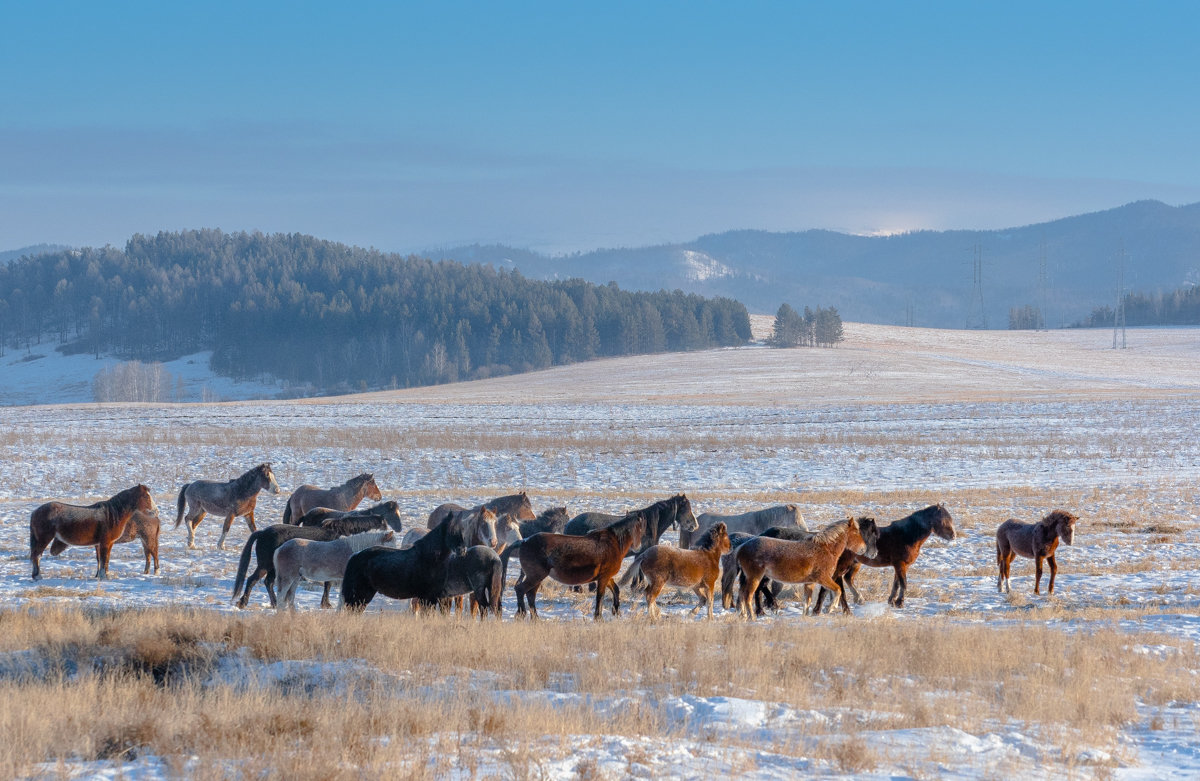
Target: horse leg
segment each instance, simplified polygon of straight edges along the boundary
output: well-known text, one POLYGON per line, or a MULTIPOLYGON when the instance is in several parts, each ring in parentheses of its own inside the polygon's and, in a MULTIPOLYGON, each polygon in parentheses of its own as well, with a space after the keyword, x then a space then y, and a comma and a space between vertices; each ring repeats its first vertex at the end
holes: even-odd
POLYGON ((253 533, 257 530, 256 527, 253 508, 246 516, 244 516, 249 528, 250 533, 253 533))
POLYGON ((840 583, 840 582, 829 576, 825 576, 819 581, 822 586, 830 590, 831 593, 837 593, 839 596, 839 601, 845 614, 853 614, 845 596, 845 592, 840 583))
POLYGON ((893 587, 897 592, 893 605, 897 608, 903 607, 905 597, 907 588, 907 564, 897 564, 895 568, 895 575, 893 587))
POLYGON ((753 597, 757 592, 762 576, 750 576, 743 571, 743 577, 739 597, 739 609, 744 618, 752 620, 756 618, 753 602, 753 597))
POLYGON ((595 587, 595 597, 594 620, 599 620, 601 616, 602 604, 607 584, 598 580, 594 581, 595 587))
POLYGON ((188 549, 196 549, 195 540, 195 530, 199 523, 202 521, 206 514, 204 510, 197 509, 185 517, 184 521, 186 525, 188 536, 188 549))
POLYGON ((1000 543, 997 541, 996 550, 996 556, 998 568, 997 588, 998 592, 1003 594, 1006 576, 1006 562, 1005 560, 1006 552, 1002 550, 1000 543))
POLYGON ((247 606, 252 587, 267 574, 267 570, 261 566, 248 576, 243 593, 237 604, 238 607, 243 609, 247 606))
POLYGON ((112 547, 115 540, 109 541, 102 540, 96 544, 97 565, 96 579, 108 579, 108 565, 112 547))
POLYGON ((274 588, 274 584, 276 579, 276 571, 273 569, 267 571, 264 584, 268 592, 271 607, 275 607, 277 603, 277 596, 274 588))
POLYGON ((1052 555, 1047 558, 1047 561, 1050 566, 1050 579, 1047 593, 1052 594, 1053 592, 1057 568, 1055 556, 1052 555))
POLYGON ((50 543, 54 538, 53 534, 46 538, 42 538, 38 534, 31 530, 30 537, 30 557, 32 564, 32 579, 36 580, 40 578, 40 557, 50 543))
POLYGON ((331 609, 332 605, 329 599, 330 589, 331 591, 332 581, 325 581, 323 585, 324 586, 320 606, 323 609, 331 609))
POLYGON ((227 535, 236 516, 237 515, 232 513, 227 516, 224 522, 217 546, 219 550, 225 550, 225 546, 224 543, 227 535))
POLYGON ((1039 594, 1040 581, 1043 573, 1043 556, 1039 555, 1035 555, 1035 595, 1039 594))
POLYGON ((853 584, 852 580, 862 566, 855 560, 848 568, 844 574, 842 580, 844 587, 849 588, 854 597, 855 604, 859 605, 863 604, 863 599, 853 584))

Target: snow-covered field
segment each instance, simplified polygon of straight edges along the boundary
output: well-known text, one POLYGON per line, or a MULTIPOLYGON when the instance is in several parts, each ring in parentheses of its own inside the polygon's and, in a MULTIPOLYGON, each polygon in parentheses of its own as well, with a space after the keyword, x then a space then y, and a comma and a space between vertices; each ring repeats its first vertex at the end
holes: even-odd
MULTIPOLYGON (((1200 598, 1192 572, 1200 562, 1200 510, 1194 489, 1200 479, 1200 329, 1130 330, 1130 350, 1111 351, 1111 332, 965 333, 848 325, 846 345, 834 350, 743 349, 596 362, 519 377, 321 401, 177 405, 42 406, 0 409, 0 596, 6 609, 62 603, 101 608, 171 605, 234 612, 228 600, 245 526, 239 519, 230 535, 231 551, 215 551, 218 522, 210 517, 198 529, 199 550, 186 550, 184 530, 171 528, 177 489, 190 479, 229 479, 266 460, 287 491, 305 482, 329 486, 368 470, 413 526, 443 500, 471 502, 525 488, 538 509, 564 503, 572 514, 589 509, 618 511, 686 490, 697 511, 733 512, 783 501, 799 502, 811 527, 831 522, 850 512, 892 521, 933 502, 946 502, 962 535, 953 545, 931 539, 910 573, 908 600, 902 611, 885 606, 889 575, 866 571, 858 578, 867 600, 853 620, 1020 629, 1033 623, 1070 633, 1117 628, 1140 653, 1194 657, 1200 634, 1200 598), (137 542, 114 551, 111 581, 96 583, 92 551, 78 548, 42 561, 43 581, 29 581, 28 513, 47 498, 92 502, 138 482, 151 485, 163 519, 161 574, 144 576, 137 542), (1059 549, 1060 573, 1054 597, 1033 597, 1031 562, 1014 563, 1012 599, 996 594, 993 530, 1006 517, 1034 519, 1058 506, 1081 516, 1074 547, 1059 549)), ((874 767, 854 773, 806 753, 791 737, 819 722, 833 729, 848 715, 751 697, 674 695, 653 702, 675 724, 671 736, 582 736, 579 750, 539 766, 546 777, 573 777, 584 766, 602 775, 897 776, 976 777, 1027 773, 1195 778, 1200 772, 1200 702, 1140 703, 1138 718, 1121 725, 1117 746, 1080 747, 1069 757, 1037 750, 1039 725, 996 718, 987 729, 967 733, 954 722, 911 728, 877 725, 860 713, 855 734, 883 757, 874 767), (712 736, 737 731, 741 749, 723 749, 712 736)), ((245 658, 235 675, 338 677, 339 669, 301 659, 271 666, 245 658)), ((555 621, 590 621, 590 598, 556 589, 544 598, 543 615, 555 621)), ((158 757, 121 765, 108 762, 73 766, 81 775, 151 777, 171 775, 158 757)), ((621 705, 558 686, 505 695, 606 709, 621 705)), ((837 624, 841 617, 805 617, 793 601, 768 622, 837 624)), ((690 593, 661 602, 668 621, 692 621, 690 593)), ((259 498, 259 524, 279 519, 287 493, 259 498)), ((484 770, 508 774, 500 747, 480 748, 484 770)), ((317 591, 299 594, 301 610, 316 609, 317 591)), ((407 609, 379 598, 370 611, 407 609)), ((266 611, 266 593, 258 591, 253 610, 266 611)), ((506 593, 507 622, 515 605, 506 593)))

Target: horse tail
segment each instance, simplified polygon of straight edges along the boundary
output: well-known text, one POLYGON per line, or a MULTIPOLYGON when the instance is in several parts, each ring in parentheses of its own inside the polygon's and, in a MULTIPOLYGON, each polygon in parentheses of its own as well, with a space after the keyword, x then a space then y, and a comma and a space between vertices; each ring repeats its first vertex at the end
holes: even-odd
POLYGON ((489 587, 489 595, 488 605, 498 619, 501 614, 502 598, 505 582, 504 575, 506 570, 502 565, 493 567, 490 586, 489 587))
POLYGON ((180 524, 183 518, 186 506, 186 491, 190 483, 185 483, 181 488, 179 492, 176 504, 177 508, 177 516, 175 520, 174 527, 177 528, 180 524))
POLYGON ((286 524, 290 524, 292 523, 291 519, 293 511, 291 497, 286 504, 282 519, 282 523, 286 524))
POLYGON ((368 564, 374 556, 370 548, 351 556, 347 563, 341 585, 339 597, 339 610, 345 609, 361 613, 377 592, 371 584, 366 572, 368 564))
POLYGON ((243 548, 235 578, 233 589, 232 598, 237 599, 239 591, 241 590, 246 578, 253 549, 258 538, 265 530, 259 530, 252 533, 248 538, 243 548))
POLYGON ((618 587, 627 587, 636 580, 636 585, 640 586, 643 580, 641 570, 642 561, 644 556, 644 552, 637 555, 625 573, 618 581, 618 587))

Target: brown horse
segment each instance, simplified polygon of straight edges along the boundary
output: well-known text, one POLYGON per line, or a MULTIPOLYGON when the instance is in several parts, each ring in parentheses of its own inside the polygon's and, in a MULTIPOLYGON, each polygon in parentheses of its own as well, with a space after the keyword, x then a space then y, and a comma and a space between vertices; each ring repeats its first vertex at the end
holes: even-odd
POLYGON ((109 499, 86 506, 71 505, 59 502, 49 502, 36 508, 30 516, 30 556, 32 564, 32 579, 40 578, 39 558, 52 542, 60 541, 66 545, 95 546, 98 565, 95 578, 106 578, 112 545, 123 536, 133 514, 138 511, 156 515, 158 510, 147 486, 140 485, 124 490, 109 499))
MULTIPOLYGON (((957 535, 951 515, 942 504, 936 503, 879 529, 878 554, 874 557, 867 557, 845 551, 839 561, 835 577, 853 594, 856 604, 863 604, 861 596, 851 581, 862 565, 881 568, 891 566, 894 570, 894 576, 887 604, 899 608, 903 606, 907 585, 907 570, 916 560, 925 541, 933 534, 945 540, 954 540, 957 535)), ((814 612, 819 613, 827 593, 823 588, 818 595, 814 612)))
POLYGON ((390 500, 366 508, 344 511, 321 507, 313 508, 300 517, 296 524, 300 526, 322 526, 333 520, 337 520, 374 515, 380 515, 384 517, 388 525, 393 531, 400 532, 402 528, 402 521, 398 502, 390 500))
POLYGON ((626 574, 619 581, 620 585, 628 585, 639 570, 646 580, 645 593, 648 614, 652 619, 660 615, 656 601, 665 585, 692 588, 701 601, 692 612, 707 606, 707 618, 712 619, 715 583, 720 573, 720 558, 730 550, 730 539, 725 523, 719 522, 710 527, 695 541, 692 550, 663 545, 655 545, 637 555, 626 574))
POLYGON ((469 509, 455 503, 445 503, 435 508, 430 514, 427 521, 427 529, 433 529, 449 516, 460 516, 469 512, 478 511, 481 506, 493 511, 501 522, 511 520, 519 523, 523 521, 528 522, 536 519, 529 498, 524 490, 516 494, 498 497, 469 509))
POLYGON ((841 595, 841 603, 846 614, 851 612, 840 585, 833 577, 839 557, 847 549, 873 558, 877 553, 876 546, 878 530, 873 519, 861 517, 836 522, 815 533, 808 540, 792 541, 758 536, 747 541, 737 548, 736 561, 744 577, 739 596, 740 608, 743 615, 752 619, 756 616, 751 604, 753 596, 765 575, 775 580, 794 583, 817 583, 841 595))
POLYGON ((548 533, 535 534, 522 542, 519 551, 522 573, 515 586, 518 603, 517 616, 525 616, 527 602, 529 612, 537 619, 536 596, 542 582, 549 576, 566 585, 579 585, 591 582, 596 583, 594 619, 599 619, 605 591, 611 589, 614 615, 619 612, 619 588, 615 578, 629 549, 644 535, 647 522, 641 510, 630 513, 615 523, 582 536, 548 533))
POLYGON ((1072 545, 1077 516, 1064 510, 1054 510, 1037 523, 1029 524, 1013 519, 1006 520, 996 530, 997 563, 999 568, 998 591, 1005 592, 1010 591, 1009 582, 1010 565, 1015 555, 1035 559, 1035 594, 1038 594, 1043 570, 1043 559, 1051 566, 1048 593, 1053 593, 1057 567, 1055 554, 1060 539, 1068 545, 1072 545))
POLYGON ((375 502, 382 501, 382 494, 371 473, 364 473, 350 479, 338 486, 328 489, 322 489, 315 485, 307 484, 299 486, 288 499, 283 516, 282 522, 286 524, 295 524, 309 510, 320 507, 343 511, 352 510, 366 497, 375 502))
POLYGON ((233 480, 225 481, 197 480, 181 487, 177 500, 177 516, 174 525, 175 529, 186 518, 189 548, 195 548, 195 529, 208 512, 225 518, 218 544, 219 549, 224 550, 224 542, 234 519, 239 516, 245 517, 251 534, 256 530, 254 515, 258 493, 265 488, 276 495, 281 492, 269 463, 262 463, 233 480))
MULTIPOLYGON (((137 539, 141 541, 145 560, 144 574, 150 574, 152 559, 154 575, 159 573, 158 540, 160 529, 160 520, 157 514, 144 513, 140 511, 135 511, 126 526, 124 534, 114 544, 130 543, 137 539)), ((51 544, 48 551, 51 555, 59 556, 69 545, 56 538, 51 544)))

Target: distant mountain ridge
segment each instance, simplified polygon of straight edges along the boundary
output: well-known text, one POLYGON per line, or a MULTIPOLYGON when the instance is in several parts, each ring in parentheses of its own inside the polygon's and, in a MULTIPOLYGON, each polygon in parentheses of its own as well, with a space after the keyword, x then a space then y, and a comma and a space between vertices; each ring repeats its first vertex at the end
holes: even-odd
POLYGON ((29 246, 13 250, 0 251, 0 266, 5 264, 25 256, 34 257, 70 249, 68 245, 48 244, 43 243, 29 246))
POLYGON ((1200 203, 1175 207, 1156 201, 1139 201, 1116 208, 1027 226, 996 230, 923 231, 887 236, 857 236, 819 229, 785 234, 746 229, 706 235, 691 242, 638 248, 610 249, 553 257, 511 247, 474 245, 426 253, 432 257, 518 269, 524 275, 540 279, 580 278, 597 283, 616 282, 624 289, 658 290, 662 288, 739 299, 753 312, 773 313, 780 304, 835 306, 845 320, 887 324, 908 324, 938 327, 965 328, 974 295, 973 248, 983 248, 982 312, 991 328, 1007 328, 1009 308, 1045 304, 1045 319, 1051 327, 1084 319, 1094 307, 1115 301, 1119 259, 1125 249, 1125 290, 1165 291, 1200 282, 1200 203), (1046 285, 1040 284, 1043 252, 1046 260, 1046 285))

